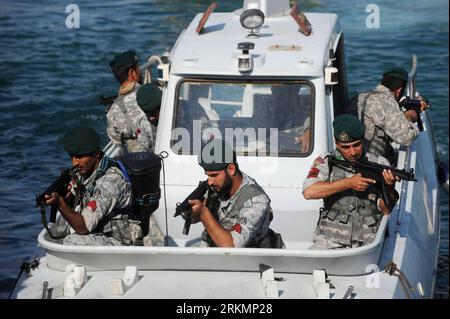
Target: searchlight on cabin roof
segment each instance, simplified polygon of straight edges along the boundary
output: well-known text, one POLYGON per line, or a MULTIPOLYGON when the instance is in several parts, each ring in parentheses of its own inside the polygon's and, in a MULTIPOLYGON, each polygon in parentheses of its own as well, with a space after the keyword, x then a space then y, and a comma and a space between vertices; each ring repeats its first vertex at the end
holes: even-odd
POLYGON ((254 8, 243 11, 240 17, 240 22, 243 27, 250 30, 250 34, 246 37, 251 38, 257 38, 258 36, 255 32, 255 30, 261 27, 264 23, 265 16, 263 12, 261 10, 254 8))

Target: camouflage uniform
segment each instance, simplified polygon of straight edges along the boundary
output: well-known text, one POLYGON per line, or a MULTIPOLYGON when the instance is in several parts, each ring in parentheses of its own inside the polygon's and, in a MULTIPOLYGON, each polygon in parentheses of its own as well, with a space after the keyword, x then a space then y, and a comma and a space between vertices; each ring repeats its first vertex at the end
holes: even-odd
MULTIPOLYGON (((350 247, 356 247, 369 244, 373 241, 378 230, 379 223, 383 215, 380 211, 378 205, 378 193, 373 184, 364 192, 358 192, 350 189, 330 196, 324 199, 324 208, 320 213, 319 221, 314 233, 313 243, 315 244, 310 249, 326 249, 350 247)), ((332 155, 341 160, 345 160, 336 149, 333 153, 325 153, 321 155, 315 160, 303 185, 303 189, 306 189, 318 181, 331 182, 353 176, 353 172, 345 170, 339 167, 332 167, 331 173, 327 157, 332 155)), ((366 153, 366 157, 369 161, 384 165, 389 165, 389 163, 385 158, 368 153, 366 153)))
POLYGON ((137 83, 134 83, 129 86, 121 89, 118 97, 107 112, 107 133, 112 142, 121 148, 119 155, 128 152, 153 151, 156 137, 156 128, 148 120, 145 114, 136 102, 136 97, 137 89, 141 86, 137 83))
POLYGON ((127 210, 131 210, 132 200, 132 193, 131 186, 126 180, 121 171, 116 167, 109 167, 102 176, 102 167, 107 159, 103 158, 94 172, 86 180, 82 180, 82 185, 80 191, 80 199, 79 204, 75 208, 83 217, 86 227, 90 234, 86 235, 74 234, 71 228, 71 234, 64 239, 63 244, 70 245, 129 245, 133 244, 137 245, 142 244, 142 232, 138 222, 133 220, 128 219, 128 215, 118 213, 119 209, 127 210))
MULTIPOLYGON (((270 200, 262 188, 251 178, 243 173, 243 180, 237 192, 229 199, 221 202, 217 212, 219 217, 219 224, 231 233, 235 247, 248 247, 271 248, 273 247, 272 240, 274 236, 277 236, 269 227, 272 217, 272 209, 270 205, 270 200)), ((203 242, 203 246, 208 246, 207 241, 207 234, 205 230, 202 235, 203 242)), ((282 243, 281 236, 275 238, 279 239, 278 247, 273 248, 284 248, 284 244, 282 243)))
POLYGON ((358 97, 358 115, 365 127, 365 149, 370 153, 387 158, 391 163, 395 162, 395 156, 394 151, 390 143, 393 141, 401 145, 407 146, 411 144, 418 135, 419 131, 412 122, 409 121, 400 108, 395 98, 388 88, 380 84, 371 92, 362 93, 358 97))

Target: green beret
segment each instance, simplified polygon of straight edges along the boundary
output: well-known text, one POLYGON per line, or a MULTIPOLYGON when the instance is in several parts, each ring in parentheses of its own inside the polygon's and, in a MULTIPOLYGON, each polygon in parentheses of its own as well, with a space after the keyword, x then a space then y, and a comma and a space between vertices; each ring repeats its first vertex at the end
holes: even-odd
POLYGON ((154 113, 156 110, 160 108, 161 102, 162 91, 158 87, 152 83, 147 83, 139 88, 137 92, 136 98, 137 102, 140 107, 145 113, 150 114, 154 113))
POLYGON ((114 69, 124 66, 128 65, 137 64, 138 62, 138 58, 134 50, 129 50, 124 52, 123 52, 116 55, 114 57, 110 62, 110 67, 114 69))
POLYGON ((217 171, 225 169, 228 165, 232 163, 236 163, 236 155, 233 149, 229 144, 224 141, 220 139, 215 139, 208 143, 203 146, 201 152, 198 157, 198 161, 200 166, 206 171, 217 171))
POLYGON ((383 76, 388 75, 392 76, 405 82, 409 81, 408 80, 408 73, 405 69, 401 68, 393 68, 391 69, 385 70, 383 76))
POLYGON ((64 148, 69 155, 82 156, 87 155, 100 147, 100 137, 96 131, 92 128, 88 127, 76 127, 67 132, 64 136, 62 140, 64 148))
POLYGON ((334 136, 337 141, 345 143, 350 143, 363 138, 364 136, 365 130, 360 120, 356 117, 352 115, 346 114, 337 116, 334 120, 333 124, 334 132, 334 136))

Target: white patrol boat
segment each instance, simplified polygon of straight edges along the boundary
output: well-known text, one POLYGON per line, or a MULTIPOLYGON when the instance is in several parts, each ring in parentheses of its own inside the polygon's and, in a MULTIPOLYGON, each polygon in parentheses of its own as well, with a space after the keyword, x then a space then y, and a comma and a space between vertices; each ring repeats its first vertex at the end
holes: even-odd
MULTIPOLYGON (((296 7, 291 8, 288 0, 245 0, 242 8, 230 13, 214 12, 214 3, 203 13, 199 13, 181 34, 170 52, 150 58, 141 68, 148 70, 155 66, 164 92, 158 128, 155 153, 165 152, 161 174, 161 196, 159 208, 153 214, 167 239, 164 247, 128 246, 113 247, 67 246, 50 239, 45 228, 38 236, 39 252, 34 260, 22 267, 28 274, 21 277, 12 295, 16 298, 373 298, 432 298, 438 260, 440 210, 435 161, 436 153, 430 120, 426 112, 422 114, 423 131, 410 147, 398 147, 398 169, 414 170, 417 182, 403 181, 395 184, 400 198, 390 215, 383 217, 375 240, 370 244, 359 248, 335 250, 310 250, 322 200, 305 200, 302 195, 302 184, 314 159, 322 153, 334 149, 332 123, 335 116, 344 112, 348 100, 344 48, 344 38, 337 14, 303 13, 296 7), (230 139, 235 143, 239 167, 262 186, 270 198, 274 214, 271 228, 282 235, 286 249, 234 248, 198 248, 190 246, 199 241, 203 228, 201 223, 192 225, 187 236, 182 233, 184 221, 181 217, 173 217, 177 203, 182 202, 206 176, 196 161, 201 142, 218 137, 230 139), (298 139, 309 131, 310 138, 298 139)), ((414 94, 416 63, 414 56, 408 84, 409 95, 414 94)), ((107 155, 114 156, 117 150, 110 144, 104 149, 107 155)), ((146 72, 146 81, 151 80, 151 72, 146 72)))

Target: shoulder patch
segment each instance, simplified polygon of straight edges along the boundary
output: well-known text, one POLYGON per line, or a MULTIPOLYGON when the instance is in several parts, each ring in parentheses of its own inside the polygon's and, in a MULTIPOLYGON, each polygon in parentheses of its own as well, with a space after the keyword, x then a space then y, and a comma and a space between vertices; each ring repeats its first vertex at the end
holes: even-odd
POLYGON ((318 168, 314 167, 312 167, 309 172, 307 178, 316 178, 320 172, 318 168))
POLYGON ((325 163, 324 159, 320 156, 318 157, 314 160, 314 164, 323 164, 325 163))
POLYGON ((95 199, 94 201, 92 201, 88 202, 86 206, 90 208, 94 213, 96 209, 97 208, 95 199))
POLYGON ((230 230, 231 231, 235 231, 240 234, 242 230, 242 228, 240 224, 238 223, 234 225, 230 230))

